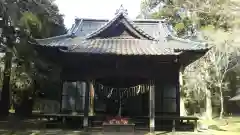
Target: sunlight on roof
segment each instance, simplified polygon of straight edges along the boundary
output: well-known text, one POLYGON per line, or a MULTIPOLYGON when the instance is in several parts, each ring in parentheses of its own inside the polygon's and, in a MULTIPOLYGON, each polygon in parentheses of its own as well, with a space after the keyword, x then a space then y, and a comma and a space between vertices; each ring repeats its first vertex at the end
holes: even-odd
POLYGON ((124 8, 128 10, 129 18, 136 18, 140 11, 140 6, 141 0, 57 0, 54 2, 58 5, 60 12, 60 13, 64 14, 65 24, 67 28, 71 27, 71 26, 74 22, 75 17, 82 18, 86 18, 107 19, 111 19, 114 15, 116 11, 120 6, 122 4, 124 8))

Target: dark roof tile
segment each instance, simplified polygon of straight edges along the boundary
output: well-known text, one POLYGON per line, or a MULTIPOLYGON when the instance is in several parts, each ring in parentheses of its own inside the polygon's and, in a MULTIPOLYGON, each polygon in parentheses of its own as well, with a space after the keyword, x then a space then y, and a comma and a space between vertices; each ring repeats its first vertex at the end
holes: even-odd
POLYGON ((175 55, 179 53, 174 51, 174 48, 170 48, 158 42, 148 40, 132 39, 92 39, 90 40, 84 40, 80 41, 78 45, 74 45, 74 42, 72 42, 72 46, 66 51, 71 52, 78 52, 96 54, 107 54, 126 55, 175 55))
POLYGON ((106 20, 86 19, 80 19, 76 21, 71 30, 67 34, 55 37, 44 39, 40 39, 36 41, 42 46, 59 47, 63 47, 68 48, 67 51, 72 52, 102 54, 133 55, 174 55, 179 53, 179 52, 191 50, 208 50, 206 44, 199 42, 195 42, 188 40, 182 39, 172 36, 173 35, 168 26, 163 20, 135 20, 131 21, 122 13, 117 15, 114 19, 110 21, 106 20), (100 37, 91 39, 86 38, 86 34, 90 34, 90 37, 102 32, 102 30, 106 29, 113 22, 117 19, 122 19, 124 25, 131 30, 141 37, 146 37, 138 39, 136 38, 131 38, 125 35, 123 36, 109 37, 105 39, 101 39, 104 37, 100 37))

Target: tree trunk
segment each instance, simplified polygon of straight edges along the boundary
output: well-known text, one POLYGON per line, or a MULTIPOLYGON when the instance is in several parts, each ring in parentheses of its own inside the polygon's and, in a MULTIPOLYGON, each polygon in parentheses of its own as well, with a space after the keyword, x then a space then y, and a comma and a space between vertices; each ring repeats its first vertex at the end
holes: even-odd
POLYGON ((206 91, 205 95, 206 93, 206 99, 205 106, 206 104, 205 108, 206 106, 206 113, 205 111, 206 115, 205 113, 207 119, 211 120, 212 118, 212 110, 211 95, 211 91, 208 89, 206 89, 205 93, 206 91))
POLYGON ((222 87, 220 87, 219 91, 220 89, 220 108, 221 106, 220 114, 219 118, 222 119, 223 118, 224 108, 224 101, 223 96, 222 87))
POLYGON ((22 96, 18 95, 15 96, 20 96, 19 99, 20 97, 21 101, 17 103, 15 103, 15 108, 14 106, 16 114, 16 115, 22 118, 30 116, 32 113, 33 103, 33 99, 29 99, 29 94, 26 90, 25 92, 21 92, 22 96))
POLYGON ((3 116, 8 116, 9 112, 10 104, 11 97, 10 99, 10 78, 11 74, 12 60, 12 52, 8 49, 7 49, 4 59, 5 63, 4 67, 4 71, 3 84, 1 96, 2 96, 1 99, 1 111, 0 111, 3 116))
POLYGON ((186 116, 187 114, 185 107, 185 105, 183 97, 180 97, 180 116, 186 116))
POLYGON ((185 106, 184 97, 183 95, 182 97, 183 89, 184 82, 183 79, 183 73, 184 69, 182 68, 180 68, 179 75, 179 82, 180 88, 179 86, 180 90, 180 116, 186 116, 187 114, 185 106))

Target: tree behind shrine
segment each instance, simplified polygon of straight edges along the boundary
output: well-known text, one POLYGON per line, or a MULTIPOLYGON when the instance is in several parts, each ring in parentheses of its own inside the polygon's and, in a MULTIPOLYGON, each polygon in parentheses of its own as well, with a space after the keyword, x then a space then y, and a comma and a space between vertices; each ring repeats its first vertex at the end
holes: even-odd
POLYGON ((226 87, 228 83, 226 80, 226 74, 239 65, 232 56, 236 56, 240 47, 236 43, 236 35, 238 35, 239 23, 239 17, 237 8, 239 7, 240 1, 218 0, 207 0, 203 1, 199 0, 189 0, 185 1, 179 0, 169 0, 165 1, 161 0, 143 0, 141 5, 142 9, 141 8, 142 13, 139 17, 159 19, 164 19, 173 26, 174 34, 182 38, 186 38, 194 40, 201 40, 207 42, 214 47, 206 56, 194 63, 187 67, 184 75, 185 79, 187 85, 184 86, 184 94, 185 100, 192 102, 205 101, 206 113, 210 118, 212 111, 211 99, 212 95, 220 95, 218 99, 219 99, 221 107, 220 118, 223 114, 223 91, 229 89, 226 87), (193 96, 198 95, 202 92, 203 96, 193 96), (197 97, 205 97, 206 100, 202 99, 197 97), (217 92, 214 92, 213 89, 217 89, 217 92), (211 30, 212 34, 208 34, 211 30), (228 38, 230 34, 232 38, 228 38), (218 34, 218 37, 214 36, 218 34), (194 78, 190 77, 194 75, 194 78), (195 101, 192 99, 197 99, 195 101))
MULTIPOLYGON (((18 45, 11 48, 11 55, 6 55, 3 61, 8 61, 14 64, 13 71, 11 75, 11 86, 17 86, 16 83, 20 83, 25 84, 24 80, 23 78, 29 78, 25 80, 25 81, 29 79, 33 81, 36 77, 36 72, 34 64, 36 59, 38 59, 34 50, 33 44, 29 44, 29 39, 36 38, 44 38, 52 36, 62 35, 67 32, 63 24, 63 20, 62 16, 59 12, 57 6, 52 3, 51 1, 47 0, 23 0, 19 1, 13 0, 0 0, 1 10, 0 10, 2 18, 5 14, 5 19, 10 17, 12 22, 14 26, 19 27, 23 30, 27 30, 23 32, 23 34, 20 40, 21 41, 18 45)), ((1 95, 3 97, 1 101, 2 111, 3 108, 7 109, 8 107, 2 107, 5 106, 10 106, 6 104, 9 101, 4 101, 4 97, 8 97, 5 95, 3 91, 1 95)), ((21 85, 21 88, 14 88, 19 89, 28 89, 25 87, 29 87, 27 83, 25 85, 21 85)), ((3 79, 3 84, 8 85, 6 80, 7 79, 3 79)), ((3 46, 3 51, 10 47, 7 44, 5 49, 3 46)), ((11 65, 10 69, 6 69, 7 71, 11 71, 11 65)), ((6 78, 5 76, 2 78, 6 78)))

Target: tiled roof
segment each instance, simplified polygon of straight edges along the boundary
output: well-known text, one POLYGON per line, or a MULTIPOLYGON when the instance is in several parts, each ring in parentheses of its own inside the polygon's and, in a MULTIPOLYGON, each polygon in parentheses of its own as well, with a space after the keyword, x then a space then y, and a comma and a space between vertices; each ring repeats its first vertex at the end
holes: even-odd
POLYGON ((174 55, 179 53, 183 51, 193 51, 200 50, 200 51, 208 49, 206 44, 199 42, 195 42, 188 40, 178 38, 173 36, 173 35, 167 24, 162 20, 148 20, 150 19, 142 20, 136 20, 130 21, 123 13, 119 13, 114 19, 110 21, 106 20, 86 19, 76 19, 76 22, 67 34, 55 37, 44 39, 36 40, 40 45, 48 47, 64 47, 64 51, 71 52, 87 53, 98 54, 104 54, 127 55, 174 55), (126 29, 136 33, 135 34, 141 38, 134 37, 130 38, 128 36, 124 35, 104 37, 100 37, 96 36, 108 28, 113 27, 117 32, 116 26, 112 23, 116 24, 123 23, 124 27, 126 24, 126 29))
POLYGON ((208 47, 206 43, 197 42, 185 39, 178 38, 170 35, 169 34, 168 39, 169 40, 165 41, 165 45, 171 48, 173 48, 177 51, 181 51, 196 50, 204 50, 208 49, 208 47))
POLYGON ((37 39, 38 44, 43 46, 56 47, 66 47, 73 38, 71 35, 65 34, 67 35, 63 35, 50 38, 41 39, 37 39))
POLYGON ((113 39, 115 38, 109 39, 91 39, 87 40, 77 37, 79 38, 74 38, 68 41, 68 50, 65 50, 65 52, 72 52, 95 54, 105 54, 126 55, 174 55, 179 54, 179 52, 186 50, 205 50, 206 48, 202 46, 194 45, 189 45, 183 42, 184 43, 173 41, 166 41, 164 42, 147 40, 135 39, 113 39))
MULTIPOLYGON (((76 24, 69 30, 69 34, 72 33, 74 33, 74 35, 84 37, 88 35, 90 33, 92 33, 98 29, 106 24, 109 20, 99 19, 87 19, 83 18, 81 19, 76 19, 76 24)), ((164 35, 165 31, 162 31, 160 27, 161 23, 160 24, 161 20, 145 19, 139 19, 135 20, 132 20, 132 22, 136 28, 137 26, 139 30, 140 29, 150 36, 154 38, 160 39, 159 38, 159 34, 164 35)))
POLYGON ((81 44, 76 44, 80 42, 75 40, 71 42, 73 45, 66 51, 69 52, 77 52, 95 54, 105 54, 124 55, 174 55, 179 53, 175 52, 173 48, 167 48, 163 46, 159 45, 159 43, 154 41, 137 39, 91 39, 89 40, 83 40, 82 39, 81 44))

